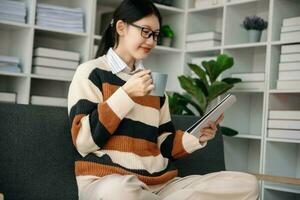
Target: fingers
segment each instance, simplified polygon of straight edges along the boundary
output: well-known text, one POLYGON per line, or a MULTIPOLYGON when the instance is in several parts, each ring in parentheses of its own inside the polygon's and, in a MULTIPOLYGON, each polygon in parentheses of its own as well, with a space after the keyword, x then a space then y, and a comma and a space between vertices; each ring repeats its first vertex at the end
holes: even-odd
POLYGON ((142 77, 148 74, 150 77, 151 70, 147 69, 143 70, 142 70, 134 74, 133 76, 138 77, 142 77))
POLYGON ((224 113, 222 113, 216 121, 215 124, 217 125, 221 123, 223 121, 224 117, 224 113))

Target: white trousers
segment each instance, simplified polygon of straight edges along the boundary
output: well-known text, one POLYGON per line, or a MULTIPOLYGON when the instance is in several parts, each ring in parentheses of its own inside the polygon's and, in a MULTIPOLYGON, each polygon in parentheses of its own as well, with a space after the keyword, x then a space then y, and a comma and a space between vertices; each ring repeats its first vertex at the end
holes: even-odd
POLYGON ((258 199, 259 192, 257 179, 253 176, 249 174, 240 172, 223 171, 221 172, 212 173, 205 175, 193 175, 181 178, 177 177, 163 184, 157 185, 147 185, 139 180, 135 175, 128 175, 124 176, 116 174, 109 175, 104 177, 86 176, 78 176, 77 181, 79 192, 79 200, 254 200, 258 199))

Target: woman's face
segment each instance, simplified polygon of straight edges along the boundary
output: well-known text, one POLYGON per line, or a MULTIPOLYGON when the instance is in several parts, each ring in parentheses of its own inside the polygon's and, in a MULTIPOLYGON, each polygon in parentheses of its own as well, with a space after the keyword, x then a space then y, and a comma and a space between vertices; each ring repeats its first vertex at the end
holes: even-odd
POLYGON ((150 53, 153 48, 155 48, 157 41, 155 41, 153 37, 153 33, 159 33, 159 28, 160 26, 158 18, 154 15, 150 15, 150 16, 145 17, 131 24, 126 24, 126 29, 123 35, 119 37, 119 44, 123 47, 126 52, 128 52, 131 57, 136 60, 141 60, 147 57, 150 53), (152 34, 150 38, 146 38, 141 35, 147 35, 147 32, 152 34), (144 27, 143 31, 145 33, 141 33, 142 29, 139 27, 144 27))

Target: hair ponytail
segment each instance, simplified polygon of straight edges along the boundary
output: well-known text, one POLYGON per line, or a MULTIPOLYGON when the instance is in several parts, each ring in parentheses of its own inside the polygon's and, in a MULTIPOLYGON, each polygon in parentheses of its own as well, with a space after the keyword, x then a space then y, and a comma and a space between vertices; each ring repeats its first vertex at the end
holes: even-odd
POLYGON ((99 48, 96 54, 96 57, 102 56, 102 55, 106 54, 110 47, 113 47, 115 43, 115 32, 113 26, 113 24, 109 24, 109 25, 104 32, 102 36, 101 42, 99 46, 99 48))
POLYGON ((162 19, 158 9, 156 7, 153 3, 152 0, 123 0, 121 3, 114 12, 113 16, 112 23, 108 25, 107 29, 104 32, 100 43, 99 48, 96 54, 96 57, 102 56, 102 55, 106 54, 110 47, 118 46, 119 38, 119 37, 116 31, 116 25, 117 21, 121 20, 125 22, 126 23, 132 23, 150 15, 155 15, 158 19, 161 27, 162 19))

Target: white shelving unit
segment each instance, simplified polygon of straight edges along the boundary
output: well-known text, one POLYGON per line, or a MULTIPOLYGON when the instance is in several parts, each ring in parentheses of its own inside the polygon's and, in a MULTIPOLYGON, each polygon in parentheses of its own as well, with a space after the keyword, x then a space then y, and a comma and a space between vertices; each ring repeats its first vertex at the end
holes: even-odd
MULTIPOLYGON (((157 46, 150 57, 145 60, 145 66, 153 70, 169 74, 167 91, 182 91, 177 78, 181 74, 192 74, 186 64, 193 58, 198 57, 216 56, 222 52, 234 57, 235 61, 234 67, 224 74, 224 78, 234 73, 244 73, 259 72, 265 73, 265 80, 262 88, 242 89, 235 89, 231 91, 238 97, 237 103, 227 112, 223 125, 239 130, 239 135, 232 137, 225 137, 225 157, 227 170, 235 170, 296 178, 300 178, 300 141, 293 140, 269 138, 267 134, 268 111, 277 109, 294 110, 300 110, 300 89, 286 90, 276 90, 276 84, 279 72, 278 65, 280 60, 281 46, 292 42, 280 41, 280 32, 283 18, 300 16, 300 0, 227 0, 223 5, 216 5, 209 8, 194 8, 195 0, 174 0, 174 6, 167 6, 156 4, 162 14, 164 24, 168 24, 174 29, 175 37, 172 47, 157 46), (214 47, 185 50, 186 36, 187 34, 215 31, 222 33, 221 45, 214 47), (248 44, 247 33, 241 26, 244 17, 257 15, 269 21, 269 28, 263 32, 261 42, 248 44)), ((19 0, 26 3, 27 11, 26 25, 7 21, 0 21, 0 54, 20 57, 22 73, 0 72, 0 92, 17 93, 17 103, 30 104, 31 95, 66 98, 71 78, 56 76, 45 76, 32 74, 32 61, 33 49, 40 46, 79 52, 81 63, 94 58, 94 45, 101 41, 101 17, 103 13, 111 12, 122 0, 19 0), (81 33, 46 28, 35 25, 36 7, 37 3, 46 3, 73 8, 81 7, 84 12, 85 32, 81 33)), ((261 183, 261 200, 297 199, 300 197, 300 187, 265 182, 261 183)))

